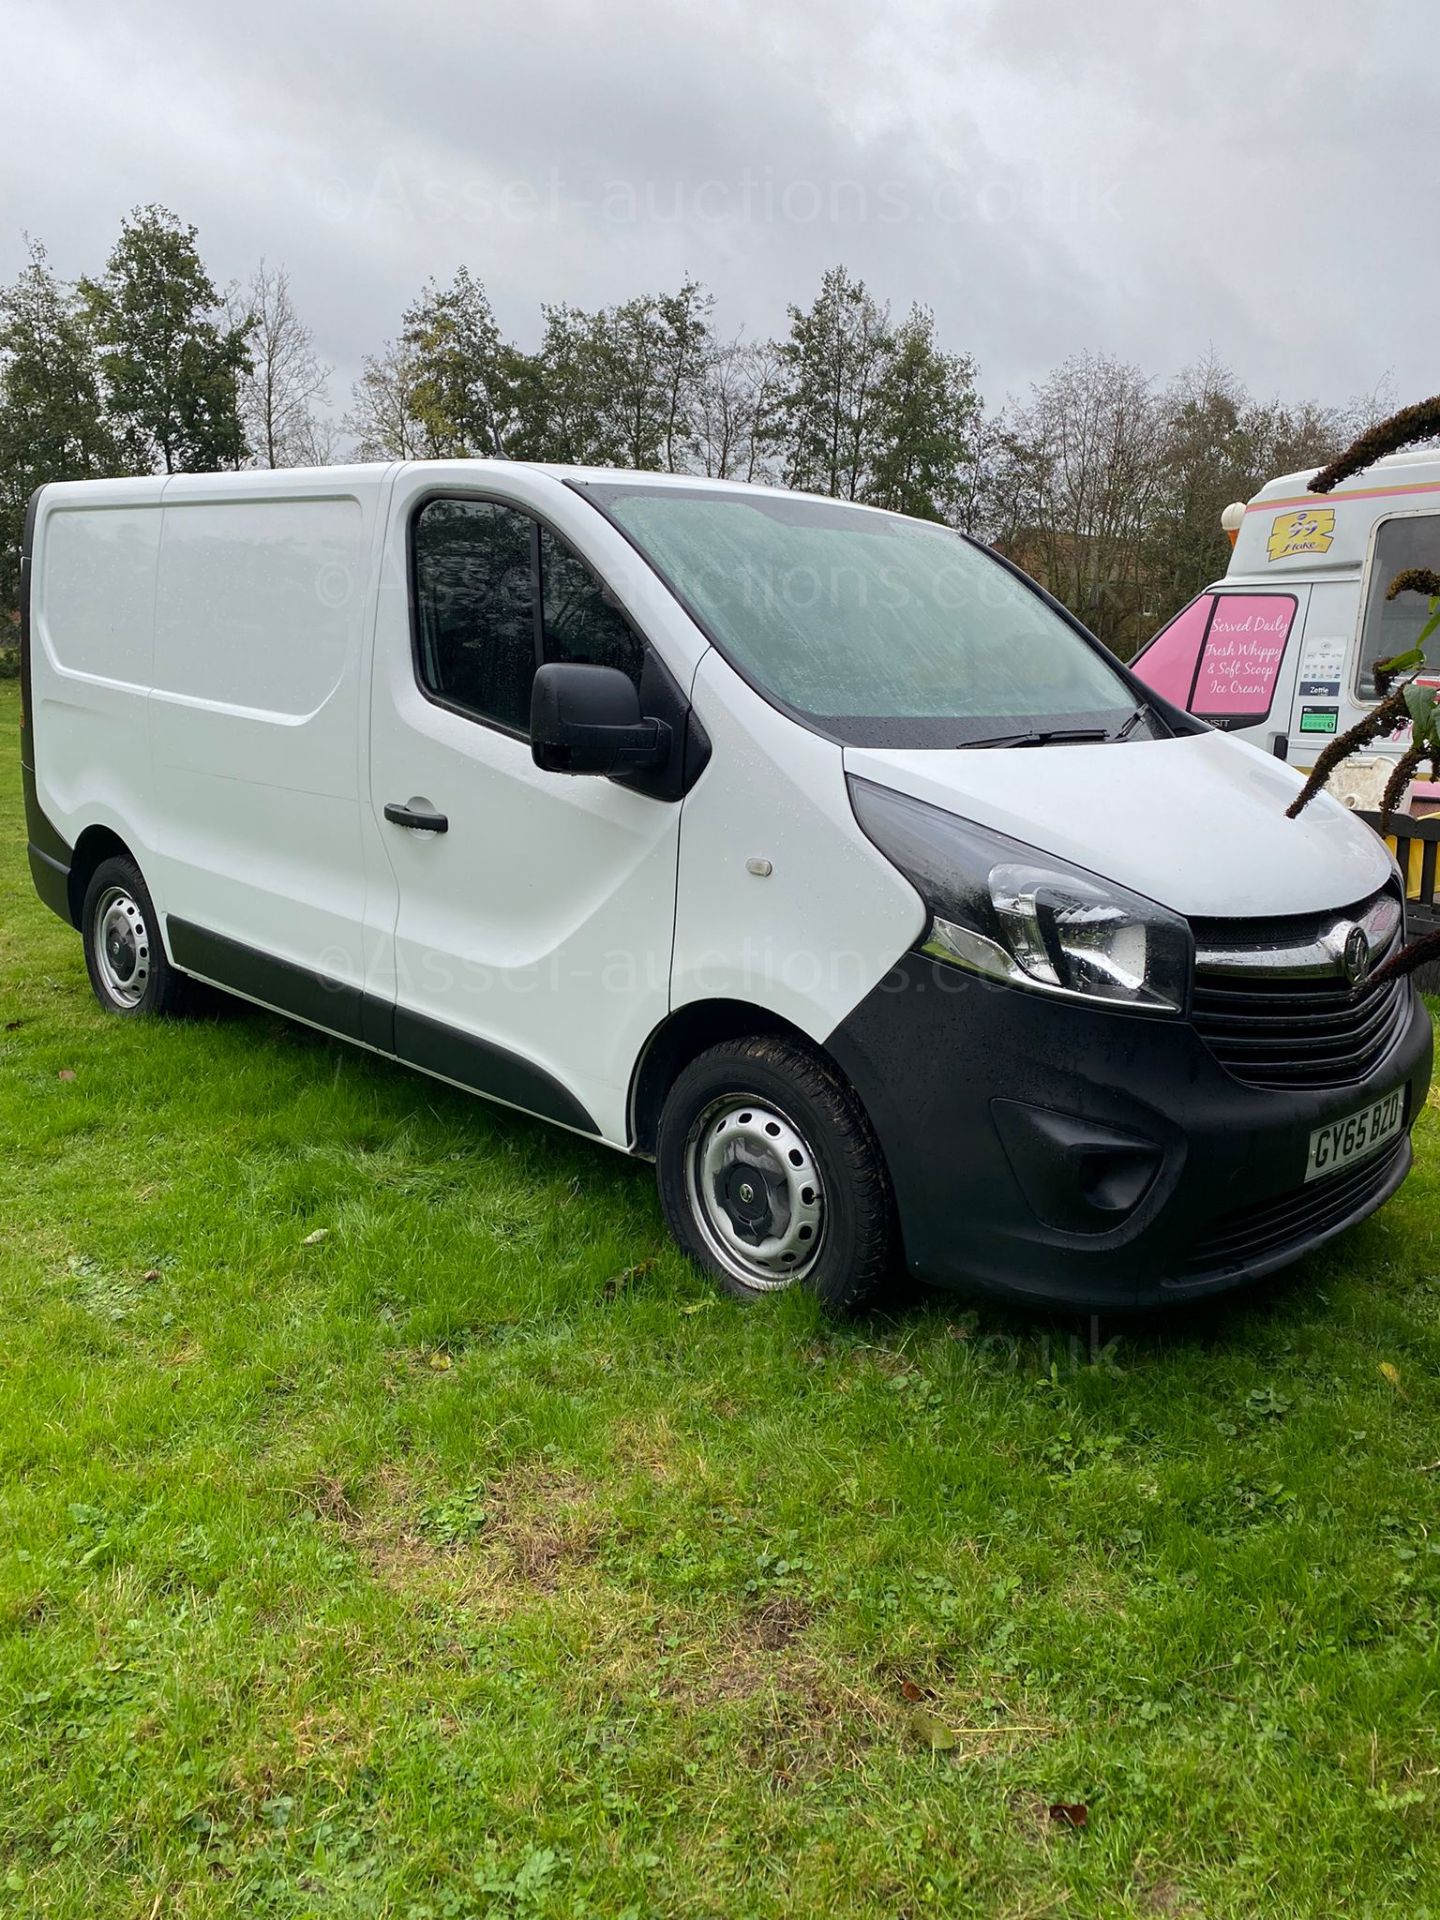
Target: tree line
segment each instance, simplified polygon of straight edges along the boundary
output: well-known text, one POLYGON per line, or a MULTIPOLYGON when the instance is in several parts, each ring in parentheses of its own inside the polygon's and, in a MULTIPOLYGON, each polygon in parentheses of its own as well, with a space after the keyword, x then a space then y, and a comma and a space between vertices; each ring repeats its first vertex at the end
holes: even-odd
POLYGON ((1127 654, 1226 564, 1219 512, 1276 473, 1325 463, 1366 423, 1367 407, 1259 400, 1214 356, 1162 383, 1106 353, 1072 355, 1020 400, 986 406, 973 357, 942 344, 935 313, 919 304, 898 315, 841 265, 826 272, 810 305, 790 305, 782 332, 763 339, 718 330, 713 297, 697 281, 602 308, 543 304, 537 345, 525 349, 504 336, 483 283, 467 268, 420 288, 388 342, 367 358, 341 417, 330 408, 331 374, 293 300, 286 270, 262 262, 246 283, 219 288, 202 261, 196 229, 154 205, 130 214, 100 272, 68 283, 35 240, 17 280, 0 289, 0 607, 15 607, 24 502, 41 481, 123 474, 322 464, 335 459, 492 457, 663 470, 789 486, 935 519, 988 542, 1018 561, 1120 653, 1127 654))

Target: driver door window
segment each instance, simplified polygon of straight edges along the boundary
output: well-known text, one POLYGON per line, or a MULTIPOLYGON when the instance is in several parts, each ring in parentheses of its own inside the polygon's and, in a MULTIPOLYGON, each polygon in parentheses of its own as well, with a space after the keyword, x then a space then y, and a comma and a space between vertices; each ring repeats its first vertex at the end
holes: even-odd
POLYGON ((530 693, 538 655, 533 547, 534 522, 523 512, 494 502, 440 499, 424 504, 413 528, 416 664, 422 686, 437 701, 513 733, 528 734, 530 693))
POLYGON ((592 569, 557 536, 523 511, 497 502, 463 499, 427 501, 415 519, 413 542, 416 667, 421 686, 434 699, 473 718, 528 739, 532 683, 541 660, 588 662, 619 668, 639 687, 644 658, 644 644, 592 569))
POLYGON ((545 660, 599 664, 623 671, 638 689, 643 662, 643 644, 621 610, 611 600, 597 575, 546 527, 539 529, 539 555, 542 592, 543 655, 545 660))

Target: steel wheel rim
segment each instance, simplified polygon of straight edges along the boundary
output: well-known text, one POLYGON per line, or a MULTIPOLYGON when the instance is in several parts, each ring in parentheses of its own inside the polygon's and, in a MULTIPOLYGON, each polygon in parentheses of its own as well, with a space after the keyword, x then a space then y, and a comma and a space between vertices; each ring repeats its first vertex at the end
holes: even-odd
POLYGON ((713 1257, 730 1276, 757 1291, 779 1291, 794 1285, 813 1269, 823 1246, 826 1216, 824 1186, 813 1150, 793 1122, 775 1103, 734 1094, 712 1101, 692 1123, 685 1147, 685 1179, 691 1212, 713 1257))
POLYGON ((137 901, 122 887, 110 887, 101 895, 94 914, 94 948, 97 970, 106 993, 118 1006, 136 1007, 143 998, 150 979, 152 946, 149 931, 137 901))

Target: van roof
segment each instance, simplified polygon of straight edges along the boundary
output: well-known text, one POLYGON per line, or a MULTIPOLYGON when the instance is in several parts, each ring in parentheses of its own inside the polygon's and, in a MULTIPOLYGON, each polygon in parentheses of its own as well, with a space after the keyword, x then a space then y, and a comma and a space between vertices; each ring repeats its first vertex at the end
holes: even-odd
MULTIPOLYGON (((1417 481, 1432 480, 1440 483, 1440 447, 1401 452, 1385 456, 1338 486, 1331 497, 1337 498, 1380 486, 1409 485, 1417 481)), ((1251 506, 1297 492, 1304 493, 1319 468, 1308 468, 1273 478, 1254 495, 1251 506)))
POLYGON ((1440 512, 1440 449, 1425 449, 1385 456, 1323 496, 1309 492, 1316 468, 1275 477, 1259 490, 1247 504, 1226 577, 1267 578, 1325 577, 1362 570, 1376 521, 1394 514, 1429 510, 1440 512))
POLYGON ((770 485, 691 474, 482 457, 449 459, 357 462, 318 467, 250 468, 210 472, 134 475, 111 480, 51 482, 43 489, 48 498, 68 497, 71 501, 179 498, 260 490, 268 494, 290 492, 311 493, 328 485, 374 482, 390 474, 420 470, 458 479, 525 470, 563 481, 617 484, 632 482, 655 488, 701 488, 773 498, 777 489, 770 485))

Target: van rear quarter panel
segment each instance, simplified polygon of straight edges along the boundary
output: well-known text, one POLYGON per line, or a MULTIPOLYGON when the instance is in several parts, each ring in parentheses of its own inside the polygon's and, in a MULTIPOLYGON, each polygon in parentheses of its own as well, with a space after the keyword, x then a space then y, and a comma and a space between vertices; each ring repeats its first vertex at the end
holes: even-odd
POLYGON ((156 573, 161 535, 162 482, 146 479, 64 484, 47 487, 39 498, 31 558, 30 711, 38 803, 59 834, 72 848, 86 827, 103 824, 120 833, 140 858, 153 850, 153 814, 147 722, 156 573))

